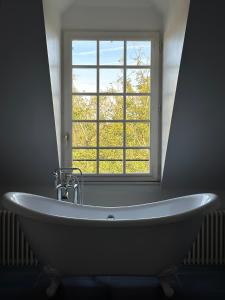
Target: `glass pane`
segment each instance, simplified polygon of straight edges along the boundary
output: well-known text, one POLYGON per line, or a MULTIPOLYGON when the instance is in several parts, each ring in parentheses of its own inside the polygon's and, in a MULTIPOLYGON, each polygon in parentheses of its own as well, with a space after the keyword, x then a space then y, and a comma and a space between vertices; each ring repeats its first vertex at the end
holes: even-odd
POLYGON ((121 123, 109 123, 105 122, 107 123, 101 123, 99 124, 99 128, 100 132, 99 133, 100 147, 103 146, 103 147, 122 146, 123 144, 123 124, 121 123))
POLYGON ((72 124, 72 146, 77 147, 85 147, 96 146, 96 123, 77 122, 72 124))
POLYGON ((77 95, 72 97, 72 120, 96 120, 96 113, 97 97, 95 96, 79 96, 77 95))
POLYGON ((92 159, 96 160, 96 152, 98 152, 94 149, 73 149, 72 154, 72 159, 75 160, 81 159, 83 160, 88 159, 92 159))
POLYGON ((96 65, 97 61, 96 59, 97 55, 97 42, 95 41, 83 41, 75 40, 73 41, 72 42, 72 64, 75 65, 96 65))
POLYGON ((150 91, 150 69, 127 69, 127 77, 126 88, 126 92, 131 93, 149 93, 150 91))
POLYGON ((126 152, 126 159, 135 160, 147 159, 148 161, 150 158, 150 150, 146 149, 127 149, 126 152))
POLYGON ((83 174, 91 174, 96 173, 97 168, 96 167, 97 163, 92 161, 74 161, 72 164, 73 168, 80 168, 83 174))
POLYGON ((123 150, 117 149, 103 149, 99 150, 99 159, 123 159, 123 150))
POLYGON ((127 65, 150 65, 151 63, 151 42, 149 41, 127 41, 127 65))
POLYGON ((101 96, 100 95, 99 100, 100 120, 119 120, 123 119, 123 97, 121 96, 101 96))
POLYGON ((150 171, 149 165, 149 161, 144 162, 140 161, 127 161, 126 164, 126 173, 149 173, 150 171))
POLYGON ((79 168, 80 169, 77 165, 78 162, 73 162, 75 163, 73 168, 75 168, 77 169, 74 169, 72 173, 75 174, 76 174, 80 175, 80 172, 77 168, 79 168), (76 167, 75 165, 76 163, 76 167))
POLYGON ((149 146, 150 142, 150 124, 148 123, 126 123, 126 145, 132 147, 138 147, 149 146))
POLYGON ((119 173, 119 174, 123 173, 123 164, 122 162, 112 161, 114 162, 106 161, 100 161, 99 164, 99 173, 104 174, 112 174, 119 173))
POLYGON ((96 69, 80 69, 74 68, 72 71, 72 92, 75 93, 79 92, 81 93, 96 92, 96 86, 97 88, 96 79, 96 73, 97 75, 96 69))
POLYGON ((107 92, 116 93, 123 92, 123 69, 100 69, 100 92, 107 92))
POLYGON ((126 101, 126 119, 129 120, 149 120, 150 118, 150 97, 148 96, 127 96, 126 101))
POLYGON ((124 42, 122 41, 100 41, 100 65, 122 65, 124 60, 123 58, 124 56, 124 42))

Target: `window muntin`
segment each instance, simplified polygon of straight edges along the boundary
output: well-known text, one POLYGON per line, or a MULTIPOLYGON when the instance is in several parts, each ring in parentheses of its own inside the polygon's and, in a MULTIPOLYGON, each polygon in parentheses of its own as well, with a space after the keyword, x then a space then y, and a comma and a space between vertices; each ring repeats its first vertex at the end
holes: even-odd
MULTIPOLYGON (((80 167, 85 174, 96 175, 115 175, 128 177, 133 175, 137 175, 144 178, 157 178, 158 160, 156 149, 158 150, 158 115, 158 98, 158 78, 156 47, 157 38, 153 34, 153 38, 134 38, 120 39, 109 39, 105 38, 97 40, 87 39, 72 34, 68 34, 70 43, 67 47, 67 56, 71 55, 71 60, 72 74, 71 78, 72 92, 71 106, 65 103, 67 119, 64 124, 64 130, 70 132, 71 125, 71 141, 65 147, 65 166, 71 167, 70 161, 72 160, 72 166, 80 167), (73 75, 81 73, 92 73, 92 78, 85 76, 75 80, 73 75), (70 123, 68 117, 68 105, 72 111, 72 122, 70 123), (90 42, 92 48, 89 52, 85 42, 90 42), (146 78, 145 84, 140 84, 140 77, 146 78), (73 50, 73 46, 78 53, 77 57, 73 50), (83 83, 77 88, 79 80, 83 83), (139 56, 135 59, 137 52, 139 56), (81 51, 76 50, 80 47, 81 51)), ((68 75, 69 68, 69 64, 65 63, 68 75)), ((70 93, 66 91, 67 99, 70 93)))

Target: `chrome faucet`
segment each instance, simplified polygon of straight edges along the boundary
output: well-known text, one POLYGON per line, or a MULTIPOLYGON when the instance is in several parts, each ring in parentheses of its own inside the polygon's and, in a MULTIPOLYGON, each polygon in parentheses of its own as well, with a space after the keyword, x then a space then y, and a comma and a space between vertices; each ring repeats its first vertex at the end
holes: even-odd
POLYGON ((81 183, 82 177, 82 171, 78 168, 60 168, 53 172, 53 174, 55 178, 55 185, 57 193, 57 199, 59 200, 70 201, 76 204, 83 204, 82 191, 81 183), (73 172, 78 170, 79 174, 73 172))

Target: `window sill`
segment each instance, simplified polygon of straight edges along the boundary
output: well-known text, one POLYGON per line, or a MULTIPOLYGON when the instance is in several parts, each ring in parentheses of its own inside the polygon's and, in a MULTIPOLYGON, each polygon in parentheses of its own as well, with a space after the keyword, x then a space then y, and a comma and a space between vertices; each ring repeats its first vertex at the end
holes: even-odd
POLYGON ((147 180, 149 181, 139 180, 121 180, 117 179, 111 180, 103 180, 99 178, 100 179, 96 180, 92 179, 92 180, 85 178, 83 181, 85 185, 146 185, 155 186, 159 186, 161 185, 161 181, 153 181, 147 180))

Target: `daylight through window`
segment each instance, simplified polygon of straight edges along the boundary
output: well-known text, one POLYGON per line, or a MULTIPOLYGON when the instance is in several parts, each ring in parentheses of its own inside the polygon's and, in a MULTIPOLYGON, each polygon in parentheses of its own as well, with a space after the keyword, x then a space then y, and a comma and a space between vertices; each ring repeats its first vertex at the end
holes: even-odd
POLYGON ((152 39, 134 40, 113 40, 71 39, 70 43, 71 59, 71 88, 72 94, 70 116, 71 136, 71 157, 72 167, 79 167, 84 174, 97 175, 150 175, 152 171, 152 61, 152 39))
POLYGON ((72 154, 73 166, 81 168, 84 173, 105 174, 150 173, 150 120, 151 86, 151 41, 87 41, 73 40, 72 45, 72 144, 73 150, 72 154))

